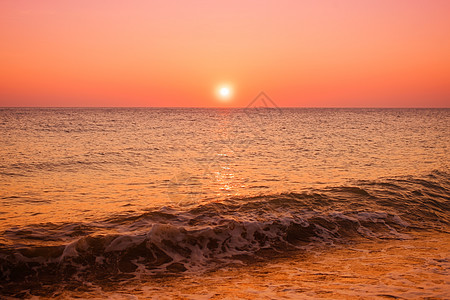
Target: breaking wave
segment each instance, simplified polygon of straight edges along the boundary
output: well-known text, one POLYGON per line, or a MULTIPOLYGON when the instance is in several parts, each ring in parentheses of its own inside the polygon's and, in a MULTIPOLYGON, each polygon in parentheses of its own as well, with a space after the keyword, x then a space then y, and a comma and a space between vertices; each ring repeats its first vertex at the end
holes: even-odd
POLYGON ((228 199, 220 202, 208 201, 187 207, 168 206, 142 213, 116 216, 91 224, 42 224, 27 228, 10 229, 2 234, 13 240, 27 240, 28 244, 0 245, 0 283, 65 280, 94 280, 112 276, 134 277, 140 274, 168 274, 206 270, 226 264, 240 263, 254 259, 269 259, 275 253, 290 251, 307 251, 311 246, 344 243, 360 239, 409 239, 413 230, 432 230, 447 231, 449 223, 450 199, 449 179, 447 174, 437 171, 424 178, 406 177, 373 181, 359 181, 352 186, 338 187, 290 193, 228 199))

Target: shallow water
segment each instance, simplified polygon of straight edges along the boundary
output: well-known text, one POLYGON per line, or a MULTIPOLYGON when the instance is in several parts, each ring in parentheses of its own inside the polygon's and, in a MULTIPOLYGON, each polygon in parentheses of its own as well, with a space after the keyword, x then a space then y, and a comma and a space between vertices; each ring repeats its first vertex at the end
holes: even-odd
POLYGON ((450 295, 448 287, 450 283, 450 260, 448 256, 450 249, 449 234, 436 234, 430 235, 421 233, 413 239, 404 240, 362 241, 331 247, 312 247, 305 251, 290 252, 275 256, 268 260, 218 269, 207 273, 183 275, 171 278, 141 278, 135 281, 123 283, 114 289, 83 292, 66 291, 61 295, 68 297, 75 295, 83 297, 91 297, 100 299, 106 296, 115 299, 131 298, 178 299, 227 299, 231 298, 248 299, 402 299, 448 299, 450 295))
POLYGON ((366 297, 430 297, 445 298, 443 293, 448 286, 448 245, 450 197, 449 155, 450 139, 450 109, 279 109, 275 107, 236 109, 0 109, 0 283, 6 295, 22 297, 28 295, 78 297, 124 296, 124 286, 135 286, 125 294, 141 297, 150 295, 163 296, 159 289, 167 285, 172 296, 218 298, 233 295, 240 297, 309 297, 352 298, 367 287, 366 297), (415 285, 405 281, 429 282, 422 296, 415 285), (403 264, 408 262, 414 264, 414 255, 426 263, 412 269, 403 264), (345 265, 354 271, 350 280, 342 269, 345 265), (386 281, 374 280, 387 272, 390 277, 386 281), (212 292, 209 287, 219 282, 224 284, 212 292), (362 267, 364 260, 371 266, 369 271, 362 267), (330 271, 334 276, 313 275, 330 271), (390 268, 395 269, 397 276, 386 271, 390 268), (268 277, 272 281, 268 286, 263 283, 268 277), (234 285, 247 288, 232 289, 234 285))

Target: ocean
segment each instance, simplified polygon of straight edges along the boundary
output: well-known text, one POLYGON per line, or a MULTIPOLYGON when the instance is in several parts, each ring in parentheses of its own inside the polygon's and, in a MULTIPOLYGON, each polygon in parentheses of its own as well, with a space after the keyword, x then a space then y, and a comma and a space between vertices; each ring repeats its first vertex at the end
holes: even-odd
POLYGON ((0 116, 0 296, 5 298, 220 299, 450 299, 450 109, 361 109, 248 107, 235 108, 1 108, 0 116))

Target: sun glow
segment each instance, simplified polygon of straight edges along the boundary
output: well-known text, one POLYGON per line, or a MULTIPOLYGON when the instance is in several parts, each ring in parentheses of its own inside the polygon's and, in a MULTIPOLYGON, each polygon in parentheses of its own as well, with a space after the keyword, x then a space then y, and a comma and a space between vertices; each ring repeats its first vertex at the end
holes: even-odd
POLYGON ((224 87, 220 89, 220 93, 222 97, 228 97, 230 93, 230 92, 229 88, 225 87, 224 87))
POLYGON ((232 93, 232 89, 228 86, 220 86, 217 91, 218 97, 223 101, 229 101, 231 99, 232 93))

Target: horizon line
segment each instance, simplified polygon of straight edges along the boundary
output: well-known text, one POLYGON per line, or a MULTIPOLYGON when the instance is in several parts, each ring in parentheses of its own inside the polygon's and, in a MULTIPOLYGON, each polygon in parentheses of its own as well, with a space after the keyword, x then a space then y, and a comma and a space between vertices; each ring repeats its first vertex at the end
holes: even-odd
POLYGON ((237 109, 260 108, 287 109, 292 108, 315 109, 450 109, 450 107, 427 107, 423 106, 413 107, 374 107, 334 106, 288 106, 266 107, 262 106, 248 107, 244 106, 240 107, 235 107, 227 106, 219 107, 187 106, 0 106, 0 109, 27 108, 31 109, 35 108, 39 109, 46 108, 50 109, 53 108, 57 109, 60 108, 100 108, 143 108, 141 109, 150 108, 159 108, 170 109, 185 108, 193 109, 191 108, 202 109, 237 109))

